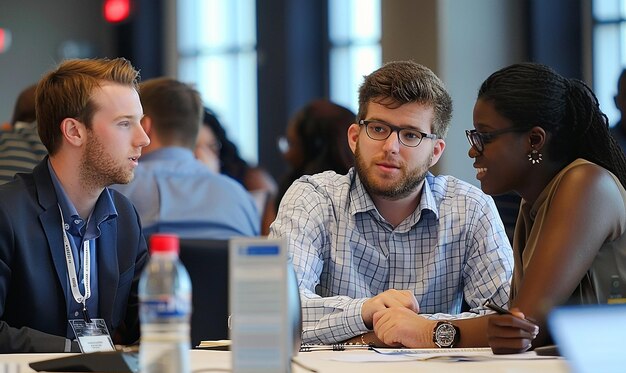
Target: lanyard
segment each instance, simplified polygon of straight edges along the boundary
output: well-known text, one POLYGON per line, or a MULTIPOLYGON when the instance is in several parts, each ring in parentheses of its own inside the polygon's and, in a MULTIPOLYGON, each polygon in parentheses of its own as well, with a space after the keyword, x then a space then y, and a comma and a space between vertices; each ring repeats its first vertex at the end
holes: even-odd
POLYGON ((83 241, 83 279, 85 291, 85 295, 83 296, 80 291, 75 267, 74 263, 74 259, 70 243, 66 232, 64 218, 60 206, 58 207, 61 214, 62 228, 64 243, 65 255, 68 273, 72 294, 76 302, 83 305, 83 317, 86 323, 90 323, 91 321, 86 305, 86 300, 91 297, 90 278, 90 240, 83 241))

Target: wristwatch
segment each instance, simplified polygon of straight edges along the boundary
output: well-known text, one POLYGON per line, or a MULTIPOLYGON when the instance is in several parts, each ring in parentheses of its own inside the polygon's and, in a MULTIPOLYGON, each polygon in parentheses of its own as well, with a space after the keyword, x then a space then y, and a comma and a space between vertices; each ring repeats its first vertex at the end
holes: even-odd
POLYGON ((433 331, 433 341, 438 347, 443 348, 450 348, 454 346, 458 341, 460 337, 460 333, 459 328, 455 326, 449 322, 445 321, 439 321, 436 325, 433 331))

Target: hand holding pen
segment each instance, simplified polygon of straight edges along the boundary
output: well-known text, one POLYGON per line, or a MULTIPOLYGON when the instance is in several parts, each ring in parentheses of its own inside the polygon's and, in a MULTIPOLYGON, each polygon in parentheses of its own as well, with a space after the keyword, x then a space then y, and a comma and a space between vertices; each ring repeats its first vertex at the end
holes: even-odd
POLYGON ((488 300, 485 302, 484 306, 497 312, 498 316, 491 316, 488 321, 487 333, 490 346, 495 354, 503 354, 518 353, 526 351, 532 347, 532 342, 536 337, 539 331, 539 328, 534 321, 526 318, 523 313, 518 310, 507 310, 499 306, 488 300))

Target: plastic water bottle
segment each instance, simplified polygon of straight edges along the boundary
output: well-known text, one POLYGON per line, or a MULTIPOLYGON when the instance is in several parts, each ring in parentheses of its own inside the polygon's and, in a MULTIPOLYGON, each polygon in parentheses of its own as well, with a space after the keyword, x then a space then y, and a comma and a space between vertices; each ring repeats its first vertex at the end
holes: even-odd
POLYGON ((190 342, 191 290, 191 282, 188 273, 178 258, 179 248, 179 240, 176 235, 166 234, 153 234, 150 239, 150 247, 151 257, 140 279, 139 286, 141 337, 139 356, 140 371, 146 373, 176 372, 185 373, 190 373, 189 351, 191 347, 190 342))

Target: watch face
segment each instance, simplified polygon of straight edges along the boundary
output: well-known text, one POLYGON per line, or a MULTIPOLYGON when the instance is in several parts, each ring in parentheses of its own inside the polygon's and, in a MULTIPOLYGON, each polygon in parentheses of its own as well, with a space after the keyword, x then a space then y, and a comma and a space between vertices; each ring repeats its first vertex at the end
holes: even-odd
POLYGON ((442 323, 436 327, 436 343, 441 347, 447 347, 451 346, 455 341, 456 331, 453 325, 448 323, 442 323))

